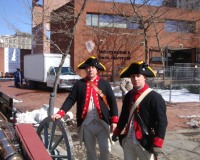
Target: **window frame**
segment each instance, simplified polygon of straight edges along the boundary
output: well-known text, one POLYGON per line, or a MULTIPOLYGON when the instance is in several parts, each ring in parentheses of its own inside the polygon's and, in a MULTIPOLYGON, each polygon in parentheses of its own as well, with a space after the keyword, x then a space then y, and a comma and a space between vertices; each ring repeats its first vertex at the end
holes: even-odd
POLYGON ((132 17, 130 18, 126 19, 122 16, 119 15, 105 14, 86 13, 86 26, 97 27, 103 27, 125 29, 141 29, 141 25, 137 22, 140 22, 136 20, 135 21, 131 21, 132 18, 137 19, 136 17, 132 17), (94 22, 93 16, 97 16, 96 19, 97 21, 94 25, 93 20, 94 22), (129 21, 128 19, 129 19, 131 20, 129 21))
POLYGON ((164 24, 164 28, 166 32, 173 32, 188 33, 195 33, 196 31, 196 25, 195 21, 179 20, 170 19, 166 19, 164 24))

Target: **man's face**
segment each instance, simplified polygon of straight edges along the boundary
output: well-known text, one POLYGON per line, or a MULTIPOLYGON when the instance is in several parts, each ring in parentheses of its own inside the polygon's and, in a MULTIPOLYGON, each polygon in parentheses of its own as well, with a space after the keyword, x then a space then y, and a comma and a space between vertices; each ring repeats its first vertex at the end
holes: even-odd
POLYGON ((87 77, 89 77, 91 79, 97 78, 96 77, 98 73, 97 68, 93 66, 89 66, 85 68, 85 70, 87 77))
POLYGON ((133 74, 130 76, 131 80, 132 83, 135 89, 136 87, 138 89, 143 87, 145 83, 146 78, 144 78, 146 77, 141 74, 133 74))

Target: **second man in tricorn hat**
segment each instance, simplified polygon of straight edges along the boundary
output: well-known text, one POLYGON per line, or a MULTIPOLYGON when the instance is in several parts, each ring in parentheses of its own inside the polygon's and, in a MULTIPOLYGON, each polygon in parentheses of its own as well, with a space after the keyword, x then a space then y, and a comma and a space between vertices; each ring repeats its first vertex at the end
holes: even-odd
POLYGON ((77 102, 77 124, 79 136, 81 142, 83 141, 86 148, 87 154, 87 160, 97 160, 96 145, 96 141, 98 142, 100 153, 99 160, 110 160, 110 155, 111 147, 110 130, 110 128, 112 132, 116 127, 118 120, 118 110, 116 100, 113 92, 111 87, 109 83, 103 79, 98 76, 98 71, 105 71, 106 69, 93 55, 85 61, 78 65, 78 69, 84 69, 86 73, 86 76, 75 83, 69 95, 64 102, 59 112, 51 116, 53 120, 58 119, 64 117, 65 113, 70 110, 73 105, 77 102))
POLYGON ((120 73, 120 78, 130 77, 134 88, 125 95, 119 120, 117 127, 114 132, 112 138, 114 142, 119 138, 124 152, 124 160, 137 160, 137 158, 144 160, 151 160, 155 159, 159 156, 162 156, 162 148, 166 131, 167 124, 166 107, 165 102, 161 95, 156 92, 150 88, 146 82, 146 77, 154 77, 156 76, 153 70, 145 63, 143 61, 139 62, 134 62, 132 63, 120 73), (122 132, 125 129, 123 136, 122 136, 122 132), (123 140, 119 137, 124 137, 123 140))

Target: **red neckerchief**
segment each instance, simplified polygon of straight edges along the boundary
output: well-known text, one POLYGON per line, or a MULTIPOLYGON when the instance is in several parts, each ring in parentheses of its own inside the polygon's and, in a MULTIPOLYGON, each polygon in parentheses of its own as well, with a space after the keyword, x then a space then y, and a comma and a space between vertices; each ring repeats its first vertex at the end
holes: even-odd
MULTIPOLYGON (((134 119, 134 127, 136 139, 140 140, 141 138, 142 140, 142 130, 137 121, 134 119)), ((144 87, 138 90, 135 91, 137 92, 133 92, 133 101, 135 102, 144 91, 150 87, 145 83, 144 87)), ((139 106, 137 106, 136 111, 136 113, 137 111, 139 115, 140 114, 139 111, 139 106)))
POLYGON ((133 101, 135 102, 144 91, 150 87, 145 83, 144 87, 138 90, 134 91, 133 92, 133 101))
MULTIPOLYGON (((88 111, 90 101, 91 93, 92 93, 93 98, 95 106, 98 112, 100 119, 102 116, 102 115, 100 111, 100 106, 99 101, 98 94, 89 83, 88 84, 89 78, 87 77, 85 77, 86 81, 87 81, 86 94, 84 106, 82 114, 82 116, 83 120, 86 116, 88 111)), ((98 85, 98 83, 100 79, 100 78, 97 74, 97 76, 93 81, 93 82, 97 87, 98 85)))

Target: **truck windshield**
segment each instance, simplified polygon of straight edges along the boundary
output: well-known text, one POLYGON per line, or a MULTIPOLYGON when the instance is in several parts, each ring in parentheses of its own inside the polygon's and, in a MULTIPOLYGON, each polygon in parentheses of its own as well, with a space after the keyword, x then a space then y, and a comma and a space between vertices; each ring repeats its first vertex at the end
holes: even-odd
MULTIPOLYGON (((76 74, 71 67, 62 67, 61 74, 62 75, 76 75, 76 74)), ((57 72, 59 68, 60 67, 55 67, 55 68, 56 74, 57 72)))

